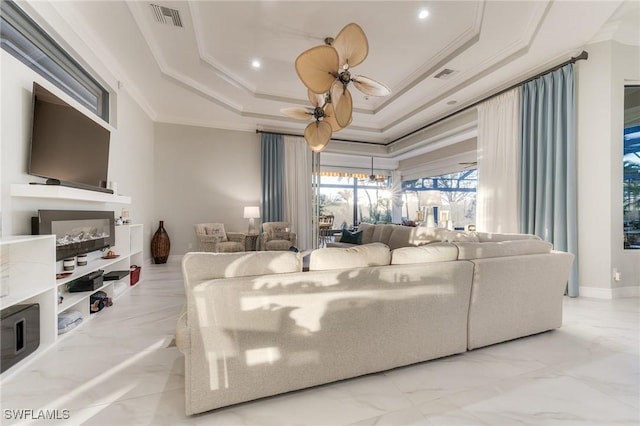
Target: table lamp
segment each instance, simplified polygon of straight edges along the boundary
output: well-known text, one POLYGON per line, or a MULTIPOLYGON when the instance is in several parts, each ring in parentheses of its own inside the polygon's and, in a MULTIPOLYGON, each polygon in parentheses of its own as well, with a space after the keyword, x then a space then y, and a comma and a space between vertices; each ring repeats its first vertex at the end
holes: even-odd
POLYGON ((244 207, 244 219, 248 218, 249 220, 249 226, 248 233, 251 234, 256 234, 255 223, 255 219, 260 217, 260 213, 259 208, 258 206, 247 206, 249 207, 244 207))

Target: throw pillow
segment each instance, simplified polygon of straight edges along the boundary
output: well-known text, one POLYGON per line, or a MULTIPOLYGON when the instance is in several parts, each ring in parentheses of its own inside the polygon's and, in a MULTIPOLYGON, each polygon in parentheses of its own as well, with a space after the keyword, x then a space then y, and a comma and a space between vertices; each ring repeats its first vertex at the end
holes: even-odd
POLYGON ((347 230, 343 230, 342 235, 340 239, 340 242, 355 244, 362 244, 362 237, 363 231, 351 232, 347 230))
POLYGON ((211 236, 215 242, 224 242, 228 241, 224 228, 224 224, 215 224, 206 227, 205 230, 206 235, 211 236))

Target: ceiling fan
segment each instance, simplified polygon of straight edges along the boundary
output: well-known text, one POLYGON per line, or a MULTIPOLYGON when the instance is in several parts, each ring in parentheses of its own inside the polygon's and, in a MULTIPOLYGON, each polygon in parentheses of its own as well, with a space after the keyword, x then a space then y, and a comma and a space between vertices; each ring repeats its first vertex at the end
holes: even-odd
POLYGON ((371 173, 368 180, 371 183, 378 183, 386 181, 384 180, 386 179, 382 176, 378 177, 374 172, 373 163, 374 159, 375 158, 371 157, 371 173))
POLYGON ((470 169, 477 168, 477 161, 472 161, 474 162, 461 162, 457 164, 464 166, 464 169, 470 169))
POLYGON ((317 46, 307 50, 300 54, 295 62, 296 71, 300 79, 307 88, 313 92, 319 94, 330 92, 338 126, 345 127, 352 121, 353 99, 347 87, 351 81, 359 91, 372 96, 386 96, 391 93, 390 89, 383 84, 367 77, 351 74, 351 69, 364 61, 368 54, 368 40, 361 27, 354 23, 350 23, 339 32, 335 39, 325 38, 326 45, 317 46))
POLYGON ((283 114, 295 119, 306 120, 313 118, 316 120, 305 127, 304 136, 306 141, 312 151, 317 152, 322 151, 329 141, 333 132, 336 132, 344 128, 337 123, 330 93, 321 94, 317 94, 308 89, 308 97, 313 107, 314 108, 294 107, 280 109, 283 114))

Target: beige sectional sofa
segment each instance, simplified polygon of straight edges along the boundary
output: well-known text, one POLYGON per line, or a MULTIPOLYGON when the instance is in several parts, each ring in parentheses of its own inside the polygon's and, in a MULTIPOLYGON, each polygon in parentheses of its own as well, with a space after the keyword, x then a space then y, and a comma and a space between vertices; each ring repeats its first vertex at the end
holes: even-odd
POLYGON ((176 339, 178 348, 185 354, 186 414, 193 414, 241 402, 424 361, 560 327, 562 323, 562 299, 573 255, 551 251, 551 245, 532 236, 486 234, 488 242, 466 241, 440 242, 414 247, 400 247, 392 251, 385 244, 375 243, 345 248, 334 247, 315 250, 311 254, 308 272, 302 272, 302 259, 300 253, 284 252, 217 253, 187 253, 182 264, 187 300, 186 309, 179 321, 176 339))

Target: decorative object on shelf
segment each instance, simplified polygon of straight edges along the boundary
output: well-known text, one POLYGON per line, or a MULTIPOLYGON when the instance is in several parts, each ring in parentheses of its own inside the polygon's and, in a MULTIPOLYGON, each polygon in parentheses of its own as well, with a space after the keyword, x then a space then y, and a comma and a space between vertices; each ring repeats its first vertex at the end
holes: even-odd
POLYGON ((102 256, 102 259, 114 259, 119 257, 121 255, 116 254, 115 251, 111 250, 110 250, 105 254, 107 255, 102 256))
POLYGON ((170 250, 170 239, 167 232, 164 228, 164 222, 162 219, 159 223, 159 227, 152 238, 151 243, 151 251, 153 259, 155 264, 163 264, 167 262, 170 250))
POLYGON ((130 268, 130 285, 132 286, 134 285, 138 282, 140 277, 141 267, 136 265, 131 265, 130 268))
POLYGON ((82 255, 78 255, 76 261, 77 259, 77 266, 86 266, 88 262, 88 259, 87 254, 80 254, 82 255))
POLYGON ((83 319, 82 315, 79 311, 75 310, 71 310, 62 312, 58 316, 58 334, 63 334, 75 328, 81 323, 83 319))
POLYGON ((73 271, 75 268, 76 261, 75 258, 68 258, 63 260, 63 270, 66 271, 73 271))
POLYGON ((107 297, 106 293, 102 291, 98 291, 90 296, 90 314, 98 312, 104 308, 112 306, 112 302, 111 298, 107 297))
POLYGON ((255 219, 260 217, 260 212, 258 206, 249 206, 244 208, 244 218, 249 218, 249 223, 248 234, 256 234, 255 223, 255 219))
POLYGON ((64 273, 60 273, 56 274, 56 279, 62 279, 67 277, 71 275, 73 273, 71 272, 62 272, 64 273))

